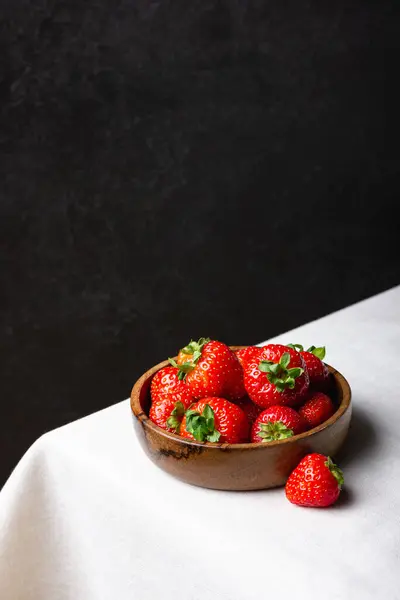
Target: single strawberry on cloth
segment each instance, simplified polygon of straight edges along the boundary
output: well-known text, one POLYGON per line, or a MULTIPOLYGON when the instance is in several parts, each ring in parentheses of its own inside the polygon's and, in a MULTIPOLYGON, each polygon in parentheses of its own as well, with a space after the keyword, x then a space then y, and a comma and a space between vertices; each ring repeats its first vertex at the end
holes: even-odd
POLYGON ((299 464, 294 470, 287 481, 285 489, 288 500, 294 504, 307 507, 328 507, 335 503, 339 497, 344 481, 343 473, 333 462, 330 457, 315 453, 308 455, 301 460, 299 464))

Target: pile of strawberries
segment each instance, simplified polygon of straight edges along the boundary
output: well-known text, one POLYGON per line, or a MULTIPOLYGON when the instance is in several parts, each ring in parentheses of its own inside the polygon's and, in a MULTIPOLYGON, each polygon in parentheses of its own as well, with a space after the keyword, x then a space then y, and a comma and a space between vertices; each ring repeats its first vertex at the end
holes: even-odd
MULTIPOLYGON (((156 425, 186 438, 200 442, 237 443, 268 443, 298 435, 321 424, 334 414, 336 407, 330 396, 331 378, 327 367, 324 363, 325 348, 312 347, 305 351, 300 344, 268 344, 262 347, 250 346, 235 352, 223 343, 202 337, 198 342, 192 341, 179 352, 177 360, 169 359, 170 365, 157 372, 151 382, 151 406, 149 416, 156 425)), ((333 503, 339 495, 343 479, 342 472, 332 463, 331 458, 312 453, 304 458, 290 476, 286 485, 286 495, 292 503, 309 506, 327 506, 333 503)))

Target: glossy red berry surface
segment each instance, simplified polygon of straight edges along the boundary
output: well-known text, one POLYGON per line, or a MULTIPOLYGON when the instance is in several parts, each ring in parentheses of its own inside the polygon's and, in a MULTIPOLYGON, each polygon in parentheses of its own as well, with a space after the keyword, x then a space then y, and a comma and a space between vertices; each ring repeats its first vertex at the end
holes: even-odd
POLYGON ((177 365, 191 393, 196 400, 207 397, 222 397, 232 401, 240 400, 245 394, 242 366, 234 352, 226 345, 220 342, 203 338, 197 342, 191 342, 180 352, 179 357, 186 355, 187 361, 177 365))
POLYGON ((180 401, 187 407, 194 399, 190 390, 184 380, 179 379, 179 373, 178 369, 172 366, 168 366, 159 370, 154 376, 152 380, 150 390, 152 402, 156 401, 160 398, 168 395, 173 397, 175 402, 180 401))
POLYGON ((173 396, 169 395, 163 396, 165 397, 159 396, 157 400, 152 403, 149 414, 150 419, 158 426, 162 428, 175 433, 179 433, 181 423, 188 405, 184 405, 180 400, 176 401, 173 396))
POLYGON ((309 428, 314 428, 326 421, 335 413, 335 407, 330 397, 321 392, 315 392, 304 404, 299 410, 300 415, 307 421, 309 428))
POLYGON ((262 352, 263 348, 255 346, 248 346, 248 347, 235 351, 236 355, 243 368, 250 360, 256 360, 261 357, 262 352))
POLYGON ((285 488, 286 495, 289 501, 300 506, 313 507, 327 507, 333 504, 338 498, 344 481, 342 472, 332 461, 329 457, 319 454, 314 453, 304 457, 296 468, 288 478, 285 488))
POLYGON ((269 344, 264 346, 260 357, 247 363, 244 368, 244 379, 246 391, 253 402, 263 408, 275 405, 285 405, 294 406, 301 403, 307 393, 309 385, 309 379, 305 363, 300 353, 292 348, 278 344, 269 344))

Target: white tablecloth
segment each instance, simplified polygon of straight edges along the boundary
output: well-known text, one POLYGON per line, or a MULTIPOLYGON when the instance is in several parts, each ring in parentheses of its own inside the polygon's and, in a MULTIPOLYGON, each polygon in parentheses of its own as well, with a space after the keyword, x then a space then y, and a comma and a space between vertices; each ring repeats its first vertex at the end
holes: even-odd
POLYGON ((163 473, 146 458, 134 436, 128 400, 40 437, 23 458, 0 493, 0 599, 7 600, 256 600, 274 598, 285 600, 400 600, 400 350, 400 287, 274 338, 278 341, 327 346, 327 360, 347 376, 353 388, 354 418, 347 449, 341 461, 346 481, 346 493, 338 506, 323 510, 297 508, 286 501, 283 490, 232 493, 207 490, 186 485, 163 473))

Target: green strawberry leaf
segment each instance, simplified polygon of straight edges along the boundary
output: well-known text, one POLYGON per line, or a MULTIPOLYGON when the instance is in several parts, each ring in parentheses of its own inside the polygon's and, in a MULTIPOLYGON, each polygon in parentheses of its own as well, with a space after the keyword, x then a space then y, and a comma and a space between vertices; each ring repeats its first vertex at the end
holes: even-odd
POLYGON ((262 442, 270 442, 288 438, 294 436, 293 430, 289 428, 281 421, 277 421, 275 422, 261 423, 259 430, 257 435, 262 438, 262 442))
POLYGON ((192 362, 187 362, 180 364, 178 368, 180 369, 179 370, 185 373, 187 373, 194 369, 194 364, 193 366, 192 362))
POLYGON ((177 433, 179 430, 181 422, 175 417, 171 416, 167 419, 166 424, 169 429, 173 430, 177 433))
POLYGON ((287 374, 291 377, 289 378, 296 378, 303 374, 304 370, 305 369, 299 368, 292 368, 287 370, 287 374))
POLYGON ((273 381, 269 381, 274 384, 277 390, 281 393, 285 391, 285 389, 290 386, 288 386, 280 380, 279 379, 274 382, 273 381))
POLYGON ((281 365, 277 363, 274 363, 270 365, 270 367, 269 372, 273 374, 274 375, 278 376, 282 370, 282 369, 281 365))
POLYGON ((214 412, 210 405, 208 404, 207 403, 204 407, 203 412, 202 414, 207 418, 213 418, 214 416, 214 412))
POLYGON ((183 347, 181 350, 182 353, 187 354, 189 355, 194 353, 195 349, 194 345, 197 343, 192 340, 186 345, 188 346, 183 347))
POLYGON ((217 442, 220 437, 220 433, 215 428, 215 423, 214 412, 210 405, 206 404, 202 414, 194 410, 188 410, 186 413, 186 428, 188 432, 192 434, 195 439, 199 441, 204 441, 217 442))
POLYGON ((201 414, 197 411, 192 409, 188 409, 186 412, 186 418, 188 419, 195 416, 199 416, 201 414))
POLYGON ((288 366, 290 362, 291 356, 290 358, 290 353, 286 352, 284 353, 283 353, 279 361, 279 365, 284 369, 286 369, 288 366))
POLYGON ((299 352, 300 352, 304 351, 304 347, 300 344, 286 344, 286 346, 295 350, 299 352))
POLYGON ((307 352, 309 352, 313 354, 318 358, 321 360, 323 360, 326 354, 326 348, 324 347, 316 347, 312 345, 311 347, 307 349, 307 352))
POLYGON ((193 353, 192 362, 197 363, 199 359, 201 356, 201 351, 199 350, 195 350, 193 353))
POLYGON ((197 342, 192 340, 190 341, 188 345, 181 349, 181 353, 191 355, 191 360, 180 365, 178 365, 174 359, 169 358, 168 360, 171 365, 179 369, 178 376, 179 380, 183 380, 186 376, 186 374, 193 370, 201 356, 204 345, 210 341, 210 338, 200 338, 197 342))
POLYGON ((186 362, 182 364, 178 364, 174 359, 170 358, 168 358, 168 362, 174 367, 178 369, 178 379, 180 380, 184 380, 187 374, 195 368, 195 364, 192 362, 186 362))
POLYGON ((330 457, 327 457, 327 462, 326 460, 325 465, 330 471, 335 478, 338 484, 339 489, 341 489, 344 484, 344 478, 343 471, 334 463, 330 457))
POLYGON ((187 354, 191 354, 200 353, 199 356, 201 355, 201 351, 205 344, 207 344, 210 340, 210 338, 206 338, 202 337, 197 342, 193 340, 191 340, 189 344, 183 348, 181 350, 182 353, 187 354))
POLYGON ((170 417, 167 419, 166 424, 169 428, 175 430, 175 432, 179 432, 180 425, 185 412, 185 408, 182 402, 179 401, 175 403, 175 406, 171 413, 170 417))
POLYGON ((271 372, 271 365, 275 364, 271 361, 261 361, 258 366, 258 367, 260 371, 268 373, 271 372))
POLYGON ((295 379, 292 377, 288 377, 285 381, 285 385, 290 389, 294 389, 295 385, 295 379))
POLYGON ((258 366, 259 370, 265 373, 269 382, 277 388, 278 392, 282 393, 286 388, 293 389, 295 386, 295 379, 303 374, 304 370, 298 367, 289 369, 287 368, 290 363, 290 353, 284 353, 281 357, 279 363, 274 363, 271 361, 261 361, 258 366))
POLYGON ((172 416, 175 416, 183 418, 185 412, 185 408, 182 402, 178 401, 177 401, 173 410, 171 413, 172 416))
POLYGON ((214 428, 214 413, 211 407, 207 404, 204 408, 202 415, 205 418, 207 427, 211 432, 214 428))
POLYGON ((280 378, 272 373, 267 373, 267 378, 269 381, 271 383, 275 385, 280 382, 280 378))
POLYGON ((220 438, 221 435, 219 431, 215 430, 212 433, 207 436, 207 441, 212 442, 218 442, 220 438))

